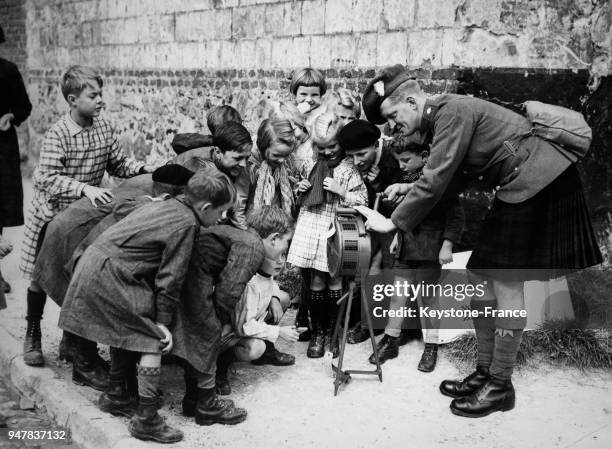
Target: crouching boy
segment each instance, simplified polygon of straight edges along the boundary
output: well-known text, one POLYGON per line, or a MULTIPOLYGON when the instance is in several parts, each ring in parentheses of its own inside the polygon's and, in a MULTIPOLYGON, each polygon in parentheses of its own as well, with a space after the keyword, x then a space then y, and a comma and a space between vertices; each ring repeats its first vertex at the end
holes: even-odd
POLYGON ((215 169, 202 169, 189 179, 184 195, 143 206, 107 230, 85 251, 77 264, 68 288, 60 316, 59 327, 83 338, 112 346, 109 386, 98 402, 102 409, 115 414, 133 415, 128 429, 135 438, 166 443, 180 441, 183 436, 182 431, 168 427, 158 413, 160 407, 159 390, 161 355, 170 351, 173 345, 173 336, 168 329, 176 320, 176 310, 180 302, 182 286, 187 272, 193 247, 200 229, 213 225, 235 201, 235 190, 230 180, 215 169), (136 411, 127 390, 127 381, 133 361, 132 353, 139 353, 139 364, 137 373, 139 402, 136 411))
POLYGON ((222 395, 230 394, 231 390, 227 375, 228 368, 232 361, 252 361, 256 365, 270 364, 278 366, 294 365, 296 357, 278 351, 273 345, 279 337, 287 341, 297 341, 298 332, 294 326, 279 326, 282 317, 290 302, 289 294, 281 290, 274 279, 280 272, 285 263, 289 244, 293 234, 293 224, 291 218, 279 208, 274 206, 262 206, 251 211, 247 217, 247 224, 261 237, 264 248, 264 259, 256 274, 249 281, 240 300, 236 306, 232 318, 232 326, 225 326, 222 338, 223 351, 218 359, 216 384, 217 392, 222 395))

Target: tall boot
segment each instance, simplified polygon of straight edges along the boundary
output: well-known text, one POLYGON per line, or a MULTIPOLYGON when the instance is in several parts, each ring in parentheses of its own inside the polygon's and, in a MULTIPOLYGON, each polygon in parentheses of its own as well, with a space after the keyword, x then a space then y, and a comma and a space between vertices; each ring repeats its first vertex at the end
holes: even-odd
POLYGON ((197 397, 197 404, 195 414, 195 420, 198 425, 210 425, 217 423, 230 425, 237 424, 246 420, 247 415, 247 411, 241 408, 236 408, 231 401, 223 400, 218 398, 215 392, 215 388, 198 388, 197 397))
POLYGON ((231 394, 231 386, 229 382, 228 373, 229 368, 231 364, 237 360, 234 354, 233 348, 229 348, 218 356, 217 360, 217 364, 215 384, 216 393, 223 396, 231 394))
POLYGON ((59 349, 58 359, 68 363, 74 362, 77 350, 76 343, 75 335, 65 330, 62 334, 62 338, 60 342, 59 349))
POLYGON ((131 396, 128 390, 127 380, 132 371, 133 357, 131 352, 116 348, 111 347, 111 364, 109 376, 109 384, 106 390, 100 397, 98 401, 98 406, 100 410, 116 416, 122 416, 131 418, 136 412, 137 406, 137 397, 131 396))
POLYGON ((47 295, 43 292, 37 292, 27 289, 27 312, 26 319, 28 323, 23 348, 23 353, 24 363, 31 366, 44 366, 44 359, 42 351, 40 322, 42 318, 47 295))
POLYGON ((167 425, 164 419, 158 414, 159 398, 155 397, 140 397, 138 408, 128 424, 128 430, 133 437, 143 440, 153 441, 161 443, 176 443, 183 439, 183 432, 167 425))
POLYGON ((339 309, 337 302, 342 296, 342 290, 330 290, 327 291, 326 303, 328 322, 327 327, 326 338, 327 340, 326 345, 332 353, 333 358, 337 358, 339 354, 339 343, 340 335, 338 335, 333 345, 332 344, 332 337, 336 324, 340 317, 338 317, 339 309))
POLYGON ((131 419, 128 428, 131 435, 142 440, 148 440, 163 443, 174 443, 182 440, 184 436, 182 432, 167 425, 164 420, 158 413, 161 402, 158 396, 159 387, 160 371, 160 367, 148 367, 138 366, 139 404, 135 414, 131 419))
POLYGON ((78 336, 74 336, 77 340, 77 352, 75 360, 73 364, 72 377, 73 384, 88 386, 99 391, 105 391, 109 384, 109 374, 99 365, 97 360, 99 357, 96 343, 78 336))
POLYGON ((307 357, 312 358, 321 358, 324 354, 326 329, 327 322, 326 318, 327 314, 325 299, 325 291, 311 291, 310 313, 312 326, 312 336, 307 351, 307 357))

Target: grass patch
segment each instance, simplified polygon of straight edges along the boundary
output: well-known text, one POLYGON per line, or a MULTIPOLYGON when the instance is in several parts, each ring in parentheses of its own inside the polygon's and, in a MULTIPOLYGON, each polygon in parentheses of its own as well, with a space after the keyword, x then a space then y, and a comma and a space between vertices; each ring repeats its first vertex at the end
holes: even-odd
MULTIPOLYGON (((581 370, 592 369, 612 369, 612 338, 609 331, 601 329, 581 329, 575 320, 552 320, 545 323, 538 329, 524 332, 517 360, 518 366, 523 366, 535 360, 543 361, 555 366, 559 366, 577 368, 581 370)), ((444 346, 444 352, 451 361, 461 367, 474 366, 477 354, 475 334, 465 334, 458 339, 444 346)))

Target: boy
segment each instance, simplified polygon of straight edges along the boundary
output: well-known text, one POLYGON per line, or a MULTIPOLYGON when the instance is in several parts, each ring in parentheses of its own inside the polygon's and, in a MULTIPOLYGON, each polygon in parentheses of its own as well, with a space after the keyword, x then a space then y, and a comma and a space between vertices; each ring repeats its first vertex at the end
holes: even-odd
MULTIPOLYGON (((354 165, 358 170, 366 186, 368 194, 368 207, 374 208, 377 193, 382 193, 390 185, 400 182, 402 177, 399 165, 389 148, 380 145, 381 133, 378 127, 365 120, 358 119, 350 122, 341 129, 338 139, 347 156, 352 157, 354 165)), ((394 261, 389 251, 389 246, 393 238, 393 234, 384 234, 372 233, 372 259, 370 267, 370 274, 377 274, 383 268, 390 268, 394 261)), ((352 344, 361 343, 369 338, 369 332, 364 322, 358 322, 348 332, 347 341, 352 344)), ((393 204, 383 199, 378 210, 386 217, 390 217, 393 210, 393 204)), ((380 331, 376 329, 374 333, 379 335, 380 331)), ((402 336, 407 337, 406 331, 402 336)))
POLYGON ((244 126, 236 122, 225 122, 216 129, 216 133, 213 138, 213 146, 196 148, 182 153, 176 157, 175 163, 182 164, 187 160, 196 157, 203 159, 203 166, 214 166, 227 175, 233 181, 237 191, 237 203, 228 215, 232 224, 239 229, 247 230, 245 212, 249 198, 252 193, 253 180, 250 172, 247 168, 247 161, 251 154, 253 143, 250 133, 244 126))
POLYGON ((265 205, 251 211, 247 218, 247 223, 251 229, 255 230, 261 238, 264 246, 264 259, 256 274, 250 279, 242 296, 232 314, 232 326, 225 326, 221 344, 227 349, 220 355, 217 370, 216 386, 219 394, 226 395, 230 394, 231 390, 227 375, 228 368, 232 361, 251 361, 257 365, 271 364, 278 366, 286 366, 295 364, 295 357, 278 351, 273 345, 280 336, 287 341, 297 341, 299 335, 294 326, 279 326, 280 321, 290 302, 289 294, 281 290, 273 278, 279 274, 285 262, 289 244, 293 234, 293 225, 290 216, 277 207, 265 205))
POLYGON ((160 403, 158 390, 162 352, 167 354, 173 347, 173 337, 168 329, 174 321, 193 247, 201 227, 205 228, 214 224, 235 201, 235 191, 230 180, 214 168, 200 170, 190 178, 183 195, 143 206, 107 230, 86 250, 75 268, 60 315, 59 326, 65 330, 89 340, 95 340, 112 347, 109 387, 99 400, 100 408, 113 413, 129 415, 134 406, 127 392, 127 378, 131 360, 134 352, 141 354, 138 369, 138 387, 139 405, 129 424, 129 431, 136 438, 167 443, 182 440, 182 432, 168 427, 157 413, 160 403))
POLYGON ((242 118, 237 110, 231 106, 226 105, 216 106, 210 109, 207 115, 207 125, 211 135, 206 135, 195 133, 182 133, 175 136, 171 144, 174 151, 178 154, 197 148, 213 146, 213 137, 216 133, 218 128, 223 124, 229 122, 243 123, 242 118))
MULTIPOLYGON (((432 283, 437 281, 441 272, 441 266, 451 262, 453 245, 459 242, 465 221, 465 216, 456 191, 450 188, 424 219, 412 232, 398 233, 392 246, 397 246, 395 268, 408 270, 407 275, 410 282, 417 284, 421 282, 432 283)), ((414 137, 404 137, 398 136, 391 145, 394 156, 397 160, 402 171, 416 181, 420 177, 429 157, 429 145, 415 142, 414 137)), ((390 317, 383 337, 378 343, 379 360, 381 364, 388 360, 398 356, 401 343, 400 334, 404 318, 390 317)), ((424 351, 418 366, 418 371, 429 372, 434 370, 437 361, 438 339, 438 323, 434 324, 434 328, 426 328, 426 323, 421 319, 421 324, 424 329, 424 351)), ((407 194, 412 184, 394 184, 385 190, 391 199, 398 193, 407 194)), ((427 297, 419 296, 419 306, 429 306, 433 309, 437 307, 437 297, 427 297)), ((406 305, 406 297, 393 297, 389 308, 397 310, 406 305)), ((370 363, 375 364, 374 353, 369 358, 370 363)))
MULTIPOLYGON (((34 195, 26 224, 22 254, 21 270, 25 278, 31 280, 36 257, 44 236, 46 225, 52 218, 82 196, 87 197, 94 206, 108 203, 112 197, 110 190, 98 187, 106 170, 112 175, 125 178, 152 171, 153 168, 126 156, 120 147, 114 130, 107 121, 98 117, 103 106, 102 95, 103 80, 93 68, 72 65, 62 77, 61 86, 62 93, 70 108, 69 112, 51 127, 45 135, 38 165, 33 176, 34 195)), ((40 327, 46 296, 36 282, 32 282, 27 293, 27 317, 28 324, 24 345, 24 363, 33 366, 43 366, 44 362, 41 346, 41 332, 40 327)))

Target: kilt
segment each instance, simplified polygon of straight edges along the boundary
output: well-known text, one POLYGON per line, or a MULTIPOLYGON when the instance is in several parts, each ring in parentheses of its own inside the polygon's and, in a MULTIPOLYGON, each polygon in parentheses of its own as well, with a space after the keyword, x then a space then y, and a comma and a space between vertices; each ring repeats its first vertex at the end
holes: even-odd
POLYGON ((467 265, 469 270, 488 275, 495 279, 520 281, 553 279, 578 270, 601 263, 602 257, 592 226, 576 165, 571 165, 568 169, 533 197, 521 203, 513 204, 503 202, 496 198, 484 221, 474 250, 467 265))

